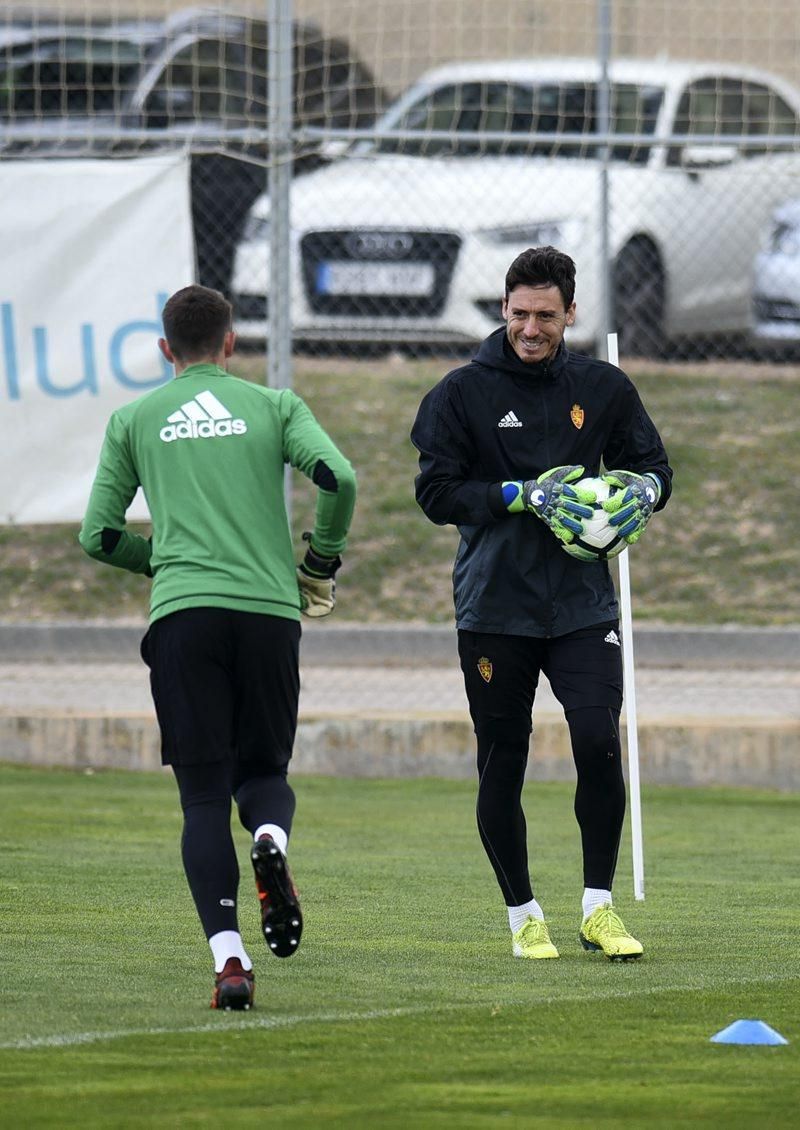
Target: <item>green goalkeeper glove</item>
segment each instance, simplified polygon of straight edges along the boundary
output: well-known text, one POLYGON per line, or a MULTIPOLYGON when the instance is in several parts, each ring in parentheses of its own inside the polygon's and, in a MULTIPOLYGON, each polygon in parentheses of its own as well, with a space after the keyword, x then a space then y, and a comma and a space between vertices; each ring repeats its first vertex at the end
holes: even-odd
POLYGON ((519 483, 502 483, 503 497, 510 512, 528 511, 540 518, 562 542, 568 544, 583 533, 582 519, 592 518, 593 512, 588 504, 596 501, 596 492, 571 486, 584 476, 584 466, 573 465, 552 468, 535 479, 519 483), (517 488, 515 493, 511 488, 517 488))
POLYGON ((310 543, 310 534, 305 533, 302 537, 309 542, 309 547, 302 562, 296 571, 301 604, 301 612, 308 617, 317 618, 329 615, 335 608, 335 574, 341 564, 341 558, 337 556, 331 558, 318 554, 310 543))
POLYGON ((639 475, 626 470, 612 470, 602 475, 602 479, 613 487, 619 488, 609 499, 602 503, 603 509, 610 514, 609 524, 617 528, 620 534, 628 544, 635 544, 641 536, 661 495, 661 482, 654 474, 639 475))

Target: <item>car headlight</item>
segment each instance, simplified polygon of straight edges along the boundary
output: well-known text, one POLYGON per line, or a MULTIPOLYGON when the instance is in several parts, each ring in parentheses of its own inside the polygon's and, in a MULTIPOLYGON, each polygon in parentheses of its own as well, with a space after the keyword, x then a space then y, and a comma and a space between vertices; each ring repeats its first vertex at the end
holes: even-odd
POLYGON ((545 221, 537 223, 506 225, 479 229, 478 234, 489 241, 499 244, 515 244, 526 247, 552 245, 560 248, 564 245, 577 245, 582 238, 583 224, 581 220, 567 220, 545 221))
POLYGON ((767 242, 767 250, 771 252, 795 256, 800 255, 800 226, 795 223, 779 220, 775 220, 769 234, 767 242))
POLYGON ((242 237, 245 242, 254 242, 265 243, 269 240, 270 230, 270 220, 269 216, 264 217, 251 212, 248 216, 244 224, 242 237))

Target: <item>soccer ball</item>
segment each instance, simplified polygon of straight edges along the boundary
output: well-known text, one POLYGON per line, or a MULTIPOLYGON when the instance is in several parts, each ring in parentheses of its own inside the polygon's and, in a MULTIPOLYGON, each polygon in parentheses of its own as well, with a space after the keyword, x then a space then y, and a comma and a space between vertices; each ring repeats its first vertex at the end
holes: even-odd
POLYGON ((616 556, 624 550, 627 544, 619 534, 617 528, 609 524, 609 516, 600 505, 620 488, 612 487, 599 477, 586 477, 573 486, 594 491, 598 499, 592 507, 594 514, 592 518, 583 520, 584 533, 569 544, 562 543, 562 548, 573 557, 586 562, 606 561, 616 556))

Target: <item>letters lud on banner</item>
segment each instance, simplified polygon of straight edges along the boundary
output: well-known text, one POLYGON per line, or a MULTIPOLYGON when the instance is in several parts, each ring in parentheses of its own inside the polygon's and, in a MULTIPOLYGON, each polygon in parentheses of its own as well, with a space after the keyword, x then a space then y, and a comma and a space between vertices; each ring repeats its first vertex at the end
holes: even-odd
MULTIPOLYGON (((0 523, 78 522, 83 516, 108 417, 115 408, 172 378, 172 371, 157 351, 162 306, 171 293, 195 280, 187 156, 169 155, 116 161, 72 160, 9 162, 0 163, 0 197, 3 201, 3 247, 0 269, 0 523)), ((128 516, 148 516, 140 491, 128 516)))

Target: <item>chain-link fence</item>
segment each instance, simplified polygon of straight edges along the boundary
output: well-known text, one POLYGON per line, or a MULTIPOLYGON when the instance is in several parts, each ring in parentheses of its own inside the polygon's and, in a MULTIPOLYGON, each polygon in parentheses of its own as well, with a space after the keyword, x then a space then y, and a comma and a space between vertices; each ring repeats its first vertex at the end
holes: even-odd
POLYGON ((144 0, 61 3, 6 11, 0 24, 0 133, 4 158, 106 155, 121 159, 167 146, 189 150, 198 279, 233 296, 240 340, 259 347, 278 336, 295 347, 328 353, 345 350, 466 351, 499 324, 505 269, 520 249, 550 242, 573 254, 578 266, 577 318, 568 340, 575 349, 601 350, 607 329, 618 330, 622 356, 769 356, 800 341, 800 12, 779 0, 762 0, 756 12, 730 0, 716 0, 696 11, 678 0, 569 0, 556 7, 527 3, 332 0, 231 4, 197 12, 144 0))

